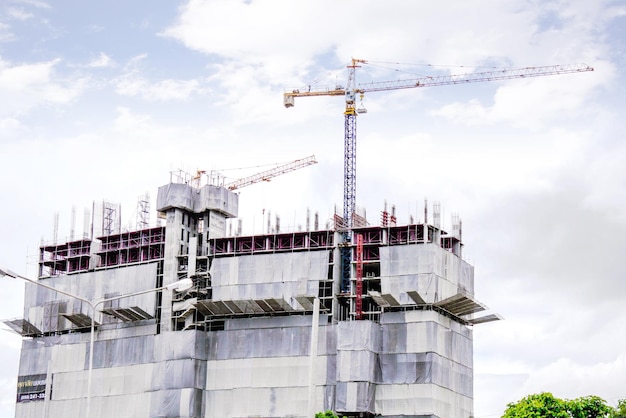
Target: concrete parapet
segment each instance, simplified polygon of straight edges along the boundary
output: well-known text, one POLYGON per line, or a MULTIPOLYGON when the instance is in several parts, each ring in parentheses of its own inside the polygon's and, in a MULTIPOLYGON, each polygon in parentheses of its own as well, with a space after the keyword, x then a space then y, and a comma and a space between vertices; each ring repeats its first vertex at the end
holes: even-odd
POLYGON ((157 196, 157 211, 162 212, 172 208, 178 208, 195 213, 202 213, 208 211, 216 211, 221 213, 228 217, 237 217, 238 213, 238 195, 235 193, 223 187, 208 185, 198 188, 186 184, 170 183, 159 188, 157 196))

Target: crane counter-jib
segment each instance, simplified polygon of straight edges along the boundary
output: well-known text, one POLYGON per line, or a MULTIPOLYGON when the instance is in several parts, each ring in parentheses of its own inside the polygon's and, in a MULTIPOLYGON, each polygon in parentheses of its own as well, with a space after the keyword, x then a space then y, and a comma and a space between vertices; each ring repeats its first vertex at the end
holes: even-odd
POLYGON ((327 96, 345 96, 345 89, 341 88, 329 89, 331 88, 324 87, 310 88, 308 87, 302 90, 294 89, 284 93, 284 103, 285 107, 294 107, 294 97, 304 97, 327 96))

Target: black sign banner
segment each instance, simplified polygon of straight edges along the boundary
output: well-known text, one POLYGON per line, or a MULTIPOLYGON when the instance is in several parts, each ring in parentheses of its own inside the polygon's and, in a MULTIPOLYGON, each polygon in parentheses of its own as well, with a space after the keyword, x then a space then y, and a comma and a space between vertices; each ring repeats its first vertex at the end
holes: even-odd
POLYGON ((32 401, 45 400, 46 378, 47 378, 46 374, 34 375, 18 376, 17 389, 17 403, 32 401))

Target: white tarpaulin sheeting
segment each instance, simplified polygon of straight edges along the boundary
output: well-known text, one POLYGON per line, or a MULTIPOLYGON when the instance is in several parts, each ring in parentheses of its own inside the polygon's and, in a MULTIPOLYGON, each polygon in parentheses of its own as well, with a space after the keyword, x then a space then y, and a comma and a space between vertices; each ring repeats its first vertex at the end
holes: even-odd
MULTIPOLYGON (((47 285, 76 295, 90 301, 95 301, 117 295, 123 295, 146 290, 153 289, 158 286, 156 281, 157 263, 152 263, 129 266, 118 269, 110 269, 78 274, 40 279, 47 285)), ((27 290, 25 294, 25 318, 39 329, 50 332, 74 328, 70 321, 58 315, 54 315, 54 320, 59 322, 55 325, 45 323, 53 319, 46 312, 46 307, 50 308, 50 304, 61 302, 65 313, 81 313, 87 315, 90 321, 93 314, 89 305, 78 300, 33 284, 27 284, 27 290)), ((155 314, 156 298, 154 292, 141 295, 124 298, 114 302, 115 306, 124 307, 137 306, 151 315, 155 314)), ((107 315, 96 314, 97 323, 108 322, 113 322, 107 315)), ((106 306, 98 305, 100 310, 106 306)))
POLYGON ((299 306, 293 301, 293 297, 300 295, 318 296, 319 281, 327 279, 329 254, 327 251, 306 251, 308 252, 288 253, 258 254, 245 256, 216 258, 212 263, 210 271, 212 279, 212 300, 220 301, 227 300, 261 299, 274 298, 283 299, 291 303, 294 308, 299 306))
POLYGON ((436 385, 424 384, 389 385, 382 384, 376 386, 376 411, 382 416, 422 416, 431 414, 439 418, 456 417, 468 417, 472 415, 472 399, 436 385))
POLYGON ((415 302, 405 293, 409 291, 417 291, 422 298, 429 304, 463 292, 473 294, 473 267, 457 256, 434 244, 413 244, 409 245, 380 247, 381 293, 393 295, 401 304, 411 304, 415 302))

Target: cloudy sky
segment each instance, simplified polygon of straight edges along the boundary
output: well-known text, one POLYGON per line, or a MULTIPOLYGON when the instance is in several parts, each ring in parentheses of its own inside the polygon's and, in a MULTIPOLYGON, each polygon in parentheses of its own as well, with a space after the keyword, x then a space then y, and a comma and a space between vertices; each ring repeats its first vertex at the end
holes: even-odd
MULTIPOLYGON (((122 223, 131 229, 135 224, 137 197, 148 192, 154 201, 157 187, 168 182, 171 170, 218 170, 233 179, 315 153, 319 164, 241 190, 240 203, 244 232, 261 232, 265 211, 280 215, 283 230, 305 224, 307 207, 319 213, 323 224, 342 203, 343 99, 335 97, 299 98, 292 109, 283 108, 282 92, 295 87, 345 85, 351 56, 370 61, 357 70, 357 83, 518 67, 586 62, 595 72, 368 94, 363 102, 370 112, 358 117, 357 205, 367 210, 368 221, 376 225, 385 201, 395 205, 400 223, 422 218, 424 200, 441 202, 446 228, 453 213, 463 218, 464 257, 476 267, 476 296, 507 320, 475 327, 475 417, 500 417, 507 403, 543 390, 568 399, 595 393, 613 404, 626 396, 625 278, 623 260, 626 247, 626 144, 624 138, 626 2, 607 0, 452 0, 439 2, 350 0, 290 0, 135 1, 3 0, 0 5, 0 193, 3 202, 0 223, 0 265, 34 278, 39 244, 53 240, 57 213, 59 241, 83 233, 84 211, 102 200, 122 203, 122 223)), ((13 416, 20 338, 0 330, 0 418, 13 416)), ((0 318, 22 317, 23 284, 1 278, 0 318)))

